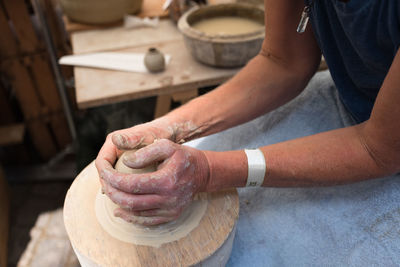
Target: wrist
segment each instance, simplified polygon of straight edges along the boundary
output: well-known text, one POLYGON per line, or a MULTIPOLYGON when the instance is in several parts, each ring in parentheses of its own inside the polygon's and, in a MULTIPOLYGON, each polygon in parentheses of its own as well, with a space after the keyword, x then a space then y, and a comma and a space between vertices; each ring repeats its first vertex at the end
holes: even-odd
POLYGON ((243 187, 246 185, 247 173, 247 158, 244 151, 229 151, 225 152, 203 151, 208 163, 209 175, 208 181, 206 186, 205 191, 210 192, 222 190, 228 188, 239 187, 243 187))

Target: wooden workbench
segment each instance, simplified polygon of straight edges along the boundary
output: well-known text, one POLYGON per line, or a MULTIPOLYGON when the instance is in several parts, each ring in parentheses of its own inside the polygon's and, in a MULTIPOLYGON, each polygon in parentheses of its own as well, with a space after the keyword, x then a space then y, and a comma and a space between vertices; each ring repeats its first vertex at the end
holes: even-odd
POLYGON ((126 29, 119 27, 107 29, 83 31, 71 33, 71 37, 74 54, 79 54, 102 51, 127 52, 145 52, 151 47, 156 47, 164 53, 172 56, 171 61, 164 72, 156 74, 126 72, 78 67, 74 69, 75 75, 76 95, 78 107, 85 108, 152 96, 159 96, 157 106, 156 117, 168 111, 170 100, 173 94, 180 93, 182 97, 189 97, 196 94, 192 92, 200 87, 215 85, 222 83, 234 75, 239 69, 220 69, 206 66, 194 60, 185 47, 182 36, 174 24, 169 20, 161 20, 157 28, 126 29))

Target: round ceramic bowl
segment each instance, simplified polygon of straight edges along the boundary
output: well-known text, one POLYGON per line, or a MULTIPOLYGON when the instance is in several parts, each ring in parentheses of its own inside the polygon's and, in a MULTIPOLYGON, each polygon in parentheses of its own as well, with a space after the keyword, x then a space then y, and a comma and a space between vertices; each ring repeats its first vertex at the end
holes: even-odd
POLYGON ((116 22, 122 20, 125 14, 136 12, 140 10, 143 0, 74 0, 60 0, 60 3, 67 17, 76 22, 92 24, 103 24, 116 22))
POLYGON ((203 63, 211 66, 229 68, 244 66, 248 61, 259 53, 265 34, 264 28, 255 31, 242 34, 236 34, 232 35, 226 34, 207 34, 192 27, 195 22, 209 18, 230 16, 247 18, 255 21, 264 24, 264 12, 262 8, 252 5, 241 3, 232 3, 228 4, 223 4, 200 7, 195 7, 184 14, 178 21, 178 29, 182 32, 186 46, 195 59, 203 63))

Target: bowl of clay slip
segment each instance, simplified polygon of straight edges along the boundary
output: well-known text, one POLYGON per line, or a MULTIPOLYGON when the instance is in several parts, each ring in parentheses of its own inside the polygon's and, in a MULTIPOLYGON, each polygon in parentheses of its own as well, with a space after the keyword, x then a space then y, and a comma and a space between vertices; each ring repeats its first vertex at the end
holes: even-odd
POLYGON ((224 4, 196 7, 185 13, 178 21, 178 27, 184 37, 185 45, 195 59, 198 61, 211 66, 227 68, 239 67, 245 65, 248 61, 259 53, 265 35, 264 24, 264 12, 262 8, 252 5, 241 3, 224 4))

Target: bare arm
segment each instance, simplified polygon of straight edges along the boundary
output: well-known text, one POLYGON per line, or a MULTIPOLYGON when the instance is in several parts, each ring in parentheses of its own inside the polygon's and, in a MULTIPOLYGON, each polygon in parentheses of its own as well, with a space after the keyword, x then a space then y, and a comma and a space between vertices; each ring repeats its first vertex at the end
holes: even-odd
MULTIPOLYGON (((400 51, 399 49, 379 93, 369 120, 361 124, 276 144, 261 148, 266 159, 267 171, 263 185, 276 187, 287 186, 313 186, 342 184, 380 177, 400 172, 400 126, 399 122, 400 114, 400 76, 400 51)), ((220 188, 232 186, 245 186, 247 174, 247 161, 243 151, 231 152, 206 152, 211 169, 211 175, 208 190, 216 190, 220 188), (235 166, 233 169, 226 166, 235 166)))
POLYGON ((259 55, 252 60, 232 79, 213 91, 190 102, 186 105, 168 114, 163 118, 175 125, 177 136, 176 141, 183 139, 187 141, 199 136, 203 136, 223 130, 248 121, 280 106, 297 96, 304 88, 316 70, 320 61, 320 51, 317 45, 310 27, 304 34, 296 34, 296 28, 304 4, 302 0, 286 1, 266 1, 266 15, 265 19, 266 29, 266 37, 259 55))

